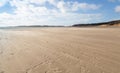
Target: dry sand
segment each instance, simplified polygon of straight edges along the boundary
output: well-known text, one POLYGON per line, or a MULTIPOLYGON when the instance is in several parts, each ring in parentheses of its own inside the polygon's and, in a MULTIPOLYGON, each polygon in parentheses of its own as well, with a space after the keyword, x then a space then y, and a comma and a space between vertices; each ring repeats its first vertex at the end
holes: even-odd
POLYGON ((120 28, 20 28, 18 29, 0 30, 0 73, 120 73, 120 28))

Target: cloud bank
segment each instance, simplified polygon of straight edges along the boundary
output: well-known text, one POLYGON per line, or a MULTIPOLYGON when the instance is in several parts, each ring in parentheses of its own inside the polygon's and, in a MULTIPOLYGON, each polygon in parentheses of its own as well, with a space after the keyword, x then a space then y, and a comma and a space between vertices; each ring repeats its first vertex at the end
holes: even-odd
MULTIPOLYGON (((4 5, 7 3, 9 3, 12 9, 13 8, 14 8, 12 12, 13 13, 4 12, 0 13, 0 25, 3 26, 8 26, 25 25, 69 25, 77 23, 87 23, 92 21, 93 20, 99 19, 101 18, 101 14, 99 13, 79 13, 83 11, 85 12, 89 10, 89 11, 96 10, 97 10, 102 6, 100 5, 85 3, 86 2, 82 3, 76 1, 72 2, 74 1, 57 0, 1 0, 0 3, 0 7, 6 6, 4 5)), ((119 9, 118 7, 117 9, 119 9)))

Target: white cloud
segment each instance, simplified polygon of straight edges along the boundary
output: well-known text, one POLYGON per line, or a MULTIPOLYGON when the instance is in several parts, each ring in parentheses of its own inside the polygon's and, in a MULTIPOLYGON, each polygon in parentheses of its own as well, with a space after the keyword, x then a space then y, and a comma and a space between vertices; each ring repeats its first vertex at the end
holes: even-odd
POLYGON ((96 19, 100 19, 102 15, 100 14, 88 14, 90 13, 86 14, 76 13, 73 11, 77 11, 82 9, 87 10, 91 10, 89 9, 94 10, 99 9, 100 6, 99 5, 84 3, 72 2, 68 1, 66 2, 63 0, 58 1, 60 0, 11 0, 9 1, 11 5, 12 6, 16 8, 14 9, 13 14, 5 13, 7 12, 0 13, 0 24, 5 26, 12 25, 10 26, 23 25, 68 25, 78 23, 82 23, 91 22, 91 21, 96 19), (55 7, 50 9, 48 8, 50 7, 45 6, 45 3, 48 2, 52 5, 55 7), (35 4, 39 5, 37 6, 33 5, 35 4))
POLYGON ((73 5, 73 10, 79 10, 77 9, 88 10, 95 10, 100 8, 101 6, 102 5, 91 4, 85 3, 81 3, 75 2, 73 5))
POLYGON ((116 12, 120 13, 120 6, 116 6, 115 9, 116 12))
POLYGON ((57 5, 57 8, 63 13, 67 12, 68 10, 68 12, 82 10, 96 10, 100 8, 101 6, 102 5, 91 4, 85 3, 71 2, 59 1, 57 5))
POLYGON ((100 8, 100 5, 92 4, 82 3, 78 5, 80 6, 79 7, 82 9, 90 9, 95 10, 100 8))
POLYGON ((41 4, 45 3, 47 0, 28 0, 30 3, 41 4))
POLYGON ((10 26, 23 25, 40 25, 38 24, 43 25, 70 25, 78 23, 85 23, 92 22, 94 20, 100 20, 102 15, 100 14, 84 14, 70 13, 59 14, 53 15, 40 15, 38 16, 37 14, 25 15, 27 16, 23 15, 18 15, 20 14, 16 15, 12 15, 7 13, 2 13, 4 14, 0 14, 0 21, 4 21, 2 22, 0 22, 0 24, 3 24, 4 26, 8 25, 6 26, 10 25, 8 26, 12 25, 10 26))
POLYGON ((57 8, 59 8, 59 10, 63 13, 67 12, 66 11, 65 4, 67 4, 63 1, 60 1, 59 3, 58 1, 57 8))

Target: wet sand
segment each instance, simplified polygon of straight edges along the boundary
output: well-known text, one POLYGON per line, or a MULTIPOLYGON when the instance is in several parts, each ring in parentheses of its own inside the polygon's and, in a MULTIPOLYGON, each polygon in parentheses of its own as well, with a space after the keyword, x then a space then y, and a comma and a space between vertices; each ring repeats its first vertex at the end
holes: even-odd
POLYGON ((120 73, 120 28, 64 28, 60 27, 62 28, 21 28, 0 30, 0 73, 120 73))

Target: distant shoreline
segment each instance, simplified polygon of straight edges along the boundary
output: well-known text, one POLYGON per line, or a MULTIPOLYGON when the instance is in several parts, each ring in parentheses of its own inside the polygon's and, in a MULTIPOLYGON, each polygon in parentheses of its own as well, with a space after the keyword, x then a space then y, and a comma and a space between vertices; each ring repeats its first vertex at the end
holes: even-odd
POLYGON ((105 22, 97 23, 84 24, 75 24, 71 26, 75 27, 87 27, 100 26, 104 27, 111 26, 120 26, 120 20, 116 20, 114 21, 105 22))
POLYGON ((81 24, 74 24, 70 26, 64 26, 60 25, 62 26, 58 25, 59 26, 51 25, 33 25, 25 26, 27 25, 23 26, 25 25, 19 26, 10 26, 4 27, 0 27, 0 29, 4 29, 15 28, 22 28, 27 27, 31 28, 35 27, 33 28, 44 27, 120 27, 120 20, 114 20, 116 21, 103 22, 99 23, 95 23, 81 24))

